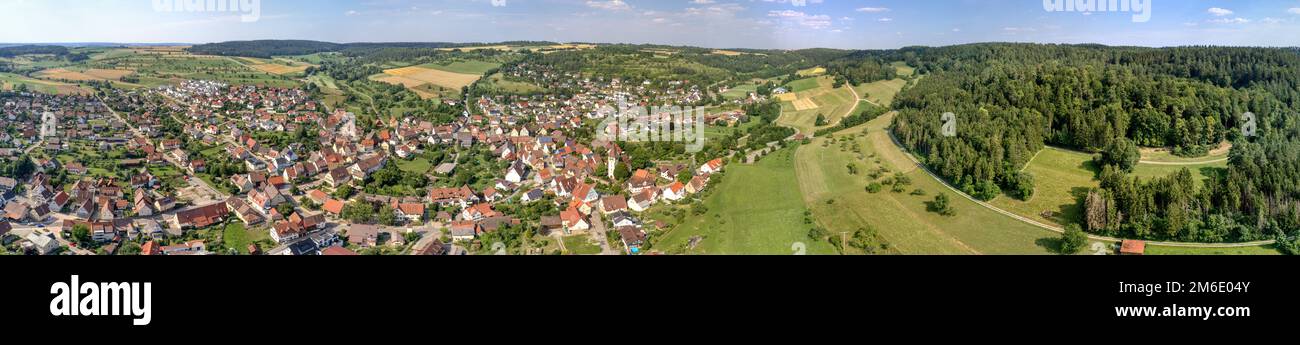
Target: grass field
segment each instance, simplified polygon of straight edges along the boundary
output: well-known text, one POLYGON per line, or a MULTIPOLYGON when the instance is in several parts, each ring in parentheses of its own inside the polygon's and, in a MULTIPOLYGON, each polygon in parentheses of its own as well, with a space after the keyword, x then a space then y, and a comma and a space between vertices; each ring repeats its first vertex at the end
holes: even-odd
POLYGON ((1145 148, 1141 149, 1141 161, 1145 162, 1168 163, 1190 164, 1205 163, 1210 163, 1227 160, 1233 146, 1230 142, 1224 142, 1218 147, 1211 150, 1206 156, 1200 157, 1192 157, 1192 158, 1176 156, 1168 149, 1161 149, 1145 148))
POLYGON ((794 128, 803 134, 810 135, 818 129, 835 125, 854 108, 854 96, 848 88, 832 89, 833 81, 828 77, 805 79, 816 82, 816 86, 795 93, 791 96, 783 95, 778 100, 782 101, 782 116, 776 121, 780 125, 794 128), (819 114, 825 117, 827 126, 816 126, 816 119, 819 114))
POLYGON ((499 73, 487 77, 479 86, 492 89, 511 94, 530 94, 544 92, 547 90, 537 85, 529 83, 519 82, 508 80, 499 73))
POLYGON ((874 227, 890 246, 888 253, 913 254, 1051 254, 1059 235, 1018 221, 982 207, 949 191, 910 162, 903 151, 892 143, 885 131, 893 117, 892 113, 867 124, 840 132, 836 137, 853 137, 843 143, 824 137, 815 139, 811 144, 802 146, 796 157, 796 169, 802 197, 812 210, 815 219, 831 233, 850 232, 869 226, 874 227), (902 193, 892 193, 888 187, 876 194, 868 193, 865 187, 871 182, 864 172, 884 167, 892 173, 902 172, 914 182, 902 193), (948 193, 957 216, 945 217, 928 211, 926 202, 931 201, 937 193, 948 193), (849 173, 848 164, 856 164, 860 172, 857 176, 849 173), (916 188, 924 191, 926 195, 911 195, 916 188), (852 152, 855 145, 860 152, 852 152), (870 132, 862 136, 865 128, 870 132))
POLYGON ((1283 254, 1272 245, 1247 247, 1233 248, 1197 248, 1175 247, 1170 247, 1147 245, 1146 255, 1280 255, 1283 254))
POLYGON ((724 98, 729 100, 742 99, 748 97, 749 93, 756 92, 759 84, 748 83, 744 84, 738 85, 729 89, 721 94, 724 98))
POLYGON ((1185 169, 1189 169, 1192 173, 1198 187, 1203 185, 1206 179, 1217 171, 1227 169, 1229 163, 1225 161, 1211 163, 1186 165, 1159 165, 1142 163, 1138 165, 1130 175, 1138 177, 1145 181, 1160 177, 1166 177, 1185 169))
POLYGON ((591 255, 600 254, 602 251, 598 245, 592 243, 591 237, 587 235, 577 235, 573 236, 568 236, 563 238, 564 246, 568 250, 564 253, 574 255, 591 255))
POLYGON ((814 77, 823 75, 827 73, 826 68, 822 67, 815 67, 807 69, 798 71, 796 75, 807 77, 814 77))
POLYGON ((1062 225, 1081 222, 1083 212, 1079 201, 1086 197, 1091 189, 1099 187, 1099 183, 1095 178, 1099 170, 1088 154, 1048 147, 1038 153, 1024 170, 1035 177, 1035 193, 1027 202, 1004 195, 990 202, 994 206, 1034 220, 1050 224, 1062 225))
POLYGON ((898 75, 906 77, 907 76, 911 76, 915 74, 915 68, 909 66, 903 62, 900 61, 890 64, 895 67, 898 75))
POLYGON ((248 244, 257 243, 270 240, 270 236, 267 231, 257 230, 248 230, 242 222, 235 221, 230 223, 223 229, 222 238, 225 245, 228 248, 234 249, 241 254, 248 254, 248 244))
POLYGON ((410 160, 402 160, 400 159, 395 161, 398 166, 399 170, 420 174, 427 174, 432 167, 432 163, 426 159, 417 157, 410 160))
POLYGON ((786 85, 788 90, 791 92, 799 92, 813 89, 821 87, 821 78, 811 77, 813 78, 807 78, 794 81, 786 85))
POLYGON ((886 107, 890 107, 896 95, 900 92, 907 82, 902 79, 893 79, 893 80, 873 82, 856 86, 855 88, 860 96, 877 104, 886 107))
POLYGON ((456 61, 445 64, 437 63, 431 63, 418 66, 420 67, 429 68, 453 73, 477 75, 482 75, 493 69, 500 67, 501 64, 492 62, 474 61, 456 61))
POLYGON ((26 85, 27 89, 36 92, 51 94, 91 94, 91 90, 77 85, 60 82, 34 79, 19 75, 7 73, 0 73, 0 89, 7 90, 14 90, 20 85, 26 85))
POLYGON ((753 165, 734 164, 727 167, 722 183, 709 187, 714 189, 702 203, 709 210, 701 216, 688 212, 686 219, 658 239, 653 248, 670 253, 697 254, 752 254, 783 255, 793 253, 792 248, 796 243, 806 243, 808 254, 837 254, 836 250, 828 243, 811 241, 807 235, 812 226, 802 223, 805 209, 795 177, 793 149, 784 149, 770 155, 753 165), (702 238, 694 249, 688 249, 687 245, 695 235, 702 238))

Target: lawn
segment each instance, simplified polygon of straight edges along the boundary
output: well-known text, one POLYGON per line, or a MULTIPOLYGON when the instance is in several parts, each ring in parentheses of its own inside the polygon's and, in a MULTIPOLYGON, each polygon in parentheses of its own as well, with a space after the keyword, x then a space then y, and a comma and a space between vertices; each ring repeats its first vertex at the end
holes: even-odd
POLYGON ((910 162, 903 151, 891 142, 885 129, 892 120, 892 112, 865 125, 842 131, 833 139, 824 136, 800 148, 796 160, 798 183, 803 199, 811 209, 815 219, 832 234, 855 231, 860 228, 873 227, 890 244, 886 253, 913 254, 1050 254, 1058 234, 1023 223, 985 208, 952 192, 910 162), (871 177, 864 173, 882 167, 891 173, 902 172, 914 182, 902 193, 891 193, 889 186, 875 195, 865 191, 871 177), (944 217, 927 210, 927 204, 940 192, 948 194, 956 213, 954 217, 944 217), (851 174, 847 166, 856 163, 860 174, 851 174), (838 137, 852 137, 841 146, 838 137), (917 189, 924 191, 926 195, 911 195, 917 189), (869 129, 868 134, 862 135, 864 129, 869 129), (855 145, 860 152, 852 152, 855 145))
POLYGON ((248 244, 257 243, 270 240, 269 232, 260 230, 248 230, 242 222, 234 221, 227 224, 224 229, 222 235, 223 242, 226 248, 234 249, 241 254, 248 254, 248 244))
POLYGON ((567 250, 566 254, 583 255, 594 255, 599 254, 603 251, 599 246, 593 243, 589 235, 576 235, 574 236, 568 236, 563 238, 564 245, 567 250))
POLYGON ((420 174, 427 174, 432 167, 432 163, 426 159, 418 157, 416 157, 410 160, 397 160, 395 161, 399 169, 403 171, 420 174))
POLYGON ((1274 245, 1231 248, 1199 248, 1177 247, 1170 247, 1147 245, 1146 252, 1147 255, 1281 255, 1274 245))
POLYGON ((836 254, 837 252, 829 243, 811 241, 807 235, 812 227, 803 222, 805 207, 799 196, 799 190, 794 171, 792 149, 784 149, 768 156, 754 165, 733 164, 728 166, 720 184, 710 185, 712 191, 703 202, 708 211, 699 216, 689 211, 685 219, 659 238, 653 248, 673 254, 784 255, 794 253, 793 248, 799 243, 806 245, 806 254, 836 254), (698 245, 691 250, 687 246, 695 236, 701 237, 698 245))
POLYGON ((547 90, 537 85, 529 83, 506 80, 502 74, 498 73, 488 77, 481 85, 487 88, 510 94, 528 94, 544 92, 547 90))
POLYGON ((1080 202, 1091 189, 1099 187, 1099 182, 1095 179, 1098 169, 1089 154, 1048 147, 1038 153, 1024 170, 1035 178, 1035 193, 1027 202, 1005 195, 1001 196, 989 203, 997 207, 1036 221, 1063 226, 1065 224, 1081 222, 1083 213, 1080 202))

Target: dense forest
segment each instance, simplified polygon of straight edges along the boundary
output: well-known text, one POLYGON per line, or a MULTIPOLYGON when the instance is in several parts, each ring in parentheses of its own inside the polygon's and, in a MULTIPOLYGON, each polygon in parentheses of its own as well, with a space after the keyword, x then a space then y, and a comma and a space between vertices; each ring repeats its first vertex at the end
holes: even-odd
POLYGON ((927 76, 899 95, 894 104, 900 112, 893 127, 894 134, 939 174, 976 197, 989 200, 1002 194, 1002 189, 1023 190, 1023 181, 1032 179, 1019 171, 1046 144, 1100 153, 1102 187, 1083 200, 1086 211, 1084 228, 1095 234, 1148 239, 1215 242, 1281 238, 1289 246, 1300 227, 1300 128, 1300 55, 1289 49, 1190 47, 1159 49, 1086 45, 978 44, 938 48, 910 48, 880 54, 882 58, 903 58, 927 76), (1137 147, 1170 147, 1177 156, 1200 157, 1226 140, 1234 143, 1229 169, 1214 172, 1204 186, 1198 188, 1189 171, 1159 179, 1143 181, 1125 175, 1136 160, 1137 147), (1243 136, 1243 115, 1249 111, 1257 116, 1258 137, 1243 136), (943 136, 941 114, 956 113, 955 136, 943 136))

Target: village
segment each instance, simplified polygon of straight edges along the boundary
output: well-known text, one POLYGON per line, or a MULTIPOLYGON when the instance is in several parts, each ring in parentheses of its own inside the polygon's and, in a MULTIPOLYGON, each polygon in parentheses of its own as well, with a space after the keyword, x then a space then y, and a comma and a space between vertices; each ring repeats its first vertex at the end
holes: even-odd
MULTIPOLYGON (((468 101, 444 100, 442 106, 464 109, 449 122, 439 123, 417 116, 374 118, 373 123, 342 109, 331 110, 298 89, 230 85, 218 82, 193 80, 156 88, 127 91, 114 89, 97 96, 55 96, 25 92, 0 94, 5 132, 0 134, 0 156, 14 166, 30 160, 32 166, 0 179, 5 219, 0 222, 0 238, 10 251, 42 255, 358 255, 558 254, 572 252, 530 247, 532 237, 553 238, 560 248, 576 238, 606 255, 648 254, 646 239, 665 224, 643 221, 640 215, 661 204, 686 203, 709 187, 711 177, 725 169, 722 157, 656 162, 651 168, 634 170, 620 142, 595 139, 595 132, 621 129, 593 127, 593 121, 619 115, 633 106, 697 104, 703 97, 699 87, 676 81, 662 90, 645 83, 518 70, 511 73, 582 90, 569 98, 553 95, 524 98, 484 97, 468 101), (415 159, 431 165, 423 175, 400 167, 415 159)), ((744 119, 744 111, 714 113, 705 121, 733 123, 744 119)))

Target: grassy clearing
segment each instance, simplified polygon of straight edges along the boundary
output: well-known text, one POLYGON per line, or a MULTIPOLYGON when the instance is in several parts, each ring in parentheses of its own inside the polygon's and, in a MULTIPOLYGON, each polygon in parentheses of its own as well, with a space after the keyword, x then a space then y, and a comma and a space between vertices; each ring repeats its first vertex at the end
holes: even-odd
POLYGON ((546 92, 547 89, 531 83, 520 82, 508 80, 501 73, 497 73, 490 76, 480 83, 480 86, 511 94, 530 94, 546 92))
POLYGON ((1273 245, 1232 248, 1202 248, 1170 247, 1148 245, 1146 255, 1281 255, 1281 252, 1273 245))
POLYGON ((1095 178, 1100 170, 1092 160, 1092 155, 1049 147, 1041 151, 1027 166, 1024 171, 1034 176, 1035 193, 1027 202, 1004 195, 990 202, 994 206, 1037 221, 1051 224, 1062 225, 1070 223, 1080 223, 1083 212, 1080 202, 1091 189, 1099 187, 1099 182, 1095 178))
POLYGON ((1050 254, 1058 234, 1031 226, 985 208, 950 191, 906 159, 903 151, 892 143, 885 129, 893 119, 891 113, 865 125, 839 132, 835 139, 823 137, 801 147, 796 158, 796 168, 801 195, 817 221, 831 233, 851 232, 864 227, 874 227, 889 244, 888 253, 917 254, 1050 254), (888 169, 889 175, 901 171, 914 182, 902 193, 892 193, 887 185, 882 192, 870 194, 865 187, 873 181, 866 173, 879 168, 888 169), (947 193, 957 214, 952 217, 944 217, 927 210, 927 203, 938 193, 947 193), (849 173, 848 164, 855 164, 860 172, 856 175, 849 173), (926 195, 911 195, 917 189, 924 191, 926 195), (838 139, 850 136, 841 144, 838 139))
POLYGON ((19 85, 25 85, 28 90, 35 92, 50 94, 89 94, 93 91, 77 85, 59 82, 34 79, 19 75, 7 73, 0 73, 0 89, 7 90, 13 90, 17 89, 19 85))
POLYGON ((895 67, 899 75, 904 77, 909 76, 915 75, 915 68, 909 66, 903 62, 900 61, 890 64, 895 67))
POLYGON ((794 173, 794 155, 792 149, 785 149, 770 155, 754 165, 735 164, 728 166, 722 182, 711 186, 713 190, 702 203, 707 210, 702 216, 689 212, 684 220, 659 238, 653 248, 675 254, 757 254, 778 255, 791 254, 794 243, 806 243, 808 254, 835 254, 836 250, 828 243, 811 241, 807 236, 812 226, 803 223, 805 209, 794 173), (687 248, 692 238, 697 236, 701 239, 694 249, 687 248))
POLYGON ((1192 173, 1198 187, 1203 185, 1205 181, 1218 172, 1227 169, 1229 162, 1225 161, 1221 161, 1213 163, 1188 165, 1171 165, 1139 164, 1130 175, 1140 177, 1142 180, 1147 181, 1161 177, 1165 177, 1179 172, 1183 169, 1189 169, 1192 173))
POLYGON ((855 89, 861 97, 868 100, 885 107, 891 106, 896 95, 900 92, 907 82, 902 79, 892 79, 894 80, 880 81, 860 85, 855 87, 855 89))

